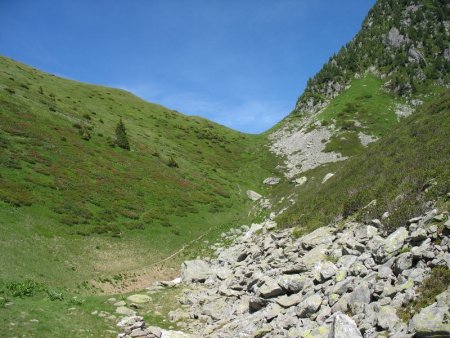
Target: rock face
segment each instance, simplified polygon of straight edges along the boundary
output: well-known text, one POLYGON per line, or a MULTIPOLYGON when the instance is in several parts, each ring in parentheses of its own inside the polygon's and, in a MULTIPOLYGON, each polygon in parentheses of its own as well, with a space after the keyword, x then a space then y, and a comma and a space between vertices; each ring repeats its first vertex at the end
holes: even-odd
MULTIPOLYGON (((450 289, 436 297, 436 302, 417 313, 408 323, 403 323, 396 313, 416 298, 416 290, 434 266, 441 265, 450 267, 450 245, 449 232, 446 228, 447 217, 441 217, 433 211, 406 224, 387 236, 383 234, 380 221, 373 220, 373 225, 349 222, 336 226, 322 227, 300 238, 293 238, 291 229, 275 230, 272 220, 235 230, 234 243, 226 249, 215 246, 217 259, 186 261, 182 266, 183 284, 176 286, 184 289, 179 299, 180 306, 169 314, 169 320, 173 322, 181 321, 187 332, 192 332, 199 337, 329 337, 336 338, 359 337, 377 337, 448 336, 450 332, 450 289)), ((122 337, 132 337, 151 331, 149 326, 131 323, 122 337)), ((146 335, 142 337, 158 337, 156 330, 153 336, 146 335)), ((162 338, 167 337, 162 330, 162 338)))

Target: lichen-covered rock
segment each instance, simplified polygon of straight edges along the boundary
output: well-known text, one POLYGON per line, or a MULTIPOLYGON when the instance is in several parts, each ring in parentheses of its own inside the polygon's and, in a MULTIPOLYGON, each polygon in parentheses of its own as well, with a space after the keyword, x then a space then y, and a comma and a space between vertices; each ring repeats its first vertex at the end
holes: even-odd
POLYGON ((399 321, 399 319, 396 313, 396 309, 390 306, 386 305, 387 306, 382 306, 377 314, 377 321, 379 326, 384 329, 392 329, 399 321))
POLYGON ((301 318, 307 317, 317 312, 322 302, 322 298, 317 294, 308 297, 304 300, 297 306, 296 311, 297 315, 301 318))
POLYGON ((322 244, 331 244, 334 239, 333 231, 331 228, 327 227, 321 227, 306 235, 302 237, 302 240, 301 240, 303 248, 307 249, 308 250, 322 244))
POLYGON ((408 236, 408 230, 404 227, 400 227, 386 238, 378 249, 376 253, 376 257, 379 262, 384 262, 392 256, 396 252, 400 250, 408 236))
POLYGON ((331 338, 362 338, 361 334, 357 327, 356 323, 348 316, 339 312, 335 314, 332 326, 331 325, 331 330, 328 337, 331 338))
POLYGON ((450 336, 450 320, 449 303, 448 303, 450 291, 448 290, 436 297, 437 302, 423 309, 411 319, 409 326, 409 330, 413 332, 417 332, 418 336, 439 336, 450 336))

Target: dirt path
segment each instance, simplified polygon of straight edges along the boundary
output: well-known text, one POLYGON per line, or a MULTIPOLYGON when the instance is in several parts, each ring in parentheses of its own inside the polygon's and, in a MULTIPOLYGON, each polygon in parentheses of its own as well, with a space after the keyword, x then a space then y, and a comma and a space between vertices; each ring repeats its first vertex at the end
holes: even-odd
POLYGON ((196 242, 198 242, 212 231, 211 227, 206 232, 184 245, 174 253, 156 262, 152 263, 145 267, 125 272, 128 278, 115 284, 109 283, 101 283, 95 280, 91 281, 91 283, 102 290, 106 294, 126 293, 141 290, 149 286, 156 281, 171 280, 179 276, 180 273, 179 268, 174 268, 166 265, 166 263, 173 259, 196 242))

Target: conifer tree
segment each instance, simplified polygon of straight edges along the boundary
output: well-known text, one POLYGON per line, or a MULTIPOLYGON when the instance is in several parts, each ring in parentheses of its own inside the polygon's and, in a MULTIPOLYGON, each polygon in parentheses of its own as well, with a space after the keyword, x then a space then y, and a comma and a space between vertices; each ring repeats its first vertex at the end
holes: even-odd
POLYGON ((128 139, 125 126, 121 118, 118 124, 117 124, 115 132, 116 136, 116 144, 121 148, 128 150, 130 150, 129 140, 128 139))

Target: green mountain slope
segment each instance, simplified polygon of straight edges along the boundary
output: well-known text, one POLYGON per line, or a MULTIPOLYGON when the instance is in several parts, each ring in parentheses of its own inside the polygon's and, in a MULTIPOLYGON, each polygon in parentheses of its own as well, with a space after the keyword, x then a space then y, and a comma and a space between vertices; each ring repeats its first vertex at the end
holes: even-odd
POLYGON ((284 166, 291 183, 286 182, 275 189, 274 200, 280 200, 287 195, 295 196, 293 205, 284 201, 278 209, 289 208, 278 220, 284 225, 298 225, 304 232, 354 214, 363 213, 366 220, 370 217, 381 217, 385 211, 392 215, 385 221, 387 228, 392 229, 410 215, 419 213, 427 200, 445 199, 449 174, 448 91, 450 58, 448 21, 450 17, 450 7, 446 2, 437 0, 405 0, 399 1, 379 0, 367 15, 358 34, 325 64, 323 68, 308 82, 307 87, 296 103, 294 111, 269 132, 273 151, 284 156, 284 166), (360 208, 377 199, 377 206, 361 212, 360 208), (327 173, 335 175, 325 183, 321 183, 327 173), (420 190, 431 183, 434 188, 428 188, 426 194, 420 190), (307 179, 306 183, 294 185, 307 179))
POLYGON ((389 216, 382 220, 388 232, 403 224, 409 219, 430 207, 427 202, 449 203, 450 183, 450 91, 446 91, 421 108, 418 112, 409 117, 377 142, 370 145, 364 152, 345 161, 323 166, 310 171, 306 175, 309 181, 295 190, 296 198, 294 205, 278 218, 281 225, 288 226, 298 226, 300 233, 308 232, 315 228, 349 217, 355 217, 366 222, 375 218, 382 219, 383 213, 388 212, 389 216), (328 172, 333 172, 334 176, 324 183, 321 182, 328 172))
MULTIPOLYGON (((0 246, 1 279, 12 280, 29 277, 52 283, 72 286, 103 275, 108 276, 145 267, 168 256, 201 235, 206 235, 205 240, 213 238, 247 212, 250 204, 245 195, 246 189, 264 189, 260 186, 263 178, 270 173, 270 156, 263 148, 264 137, 239 133, 200 118, 186 116, 158 105, 148 103, 124 91, 65 80, 36 70, 1 56, 0 61, 0 204, 2 240, 0 246), (115 128, 121 118, 124 122, 131 146, 131 152, 114 146, 115 128)), ((200 243, 195 243, 192 254, 201 247, 200 243)))
POLYGON ((308 81, 306 89, 299 98, 292 113, 271 130, 272 148, 276 153, 286 157, 285 168, 290 178, 323 164, 344 160, 348 157, 360 153, 367 144, 382 136, 397 124, 402 117, 410 115, 422 104, 443 91, 449 83, 450 57, 450 34, 448 24, 450 17, 450 7, 445 1, 435 0, 404 0, 400 1, 380 0, 372 8, 363 23, 360 32, 336 54, 332 56, 320 71, 308 81), (308 142, 299 142, 302 138, 308 142))

